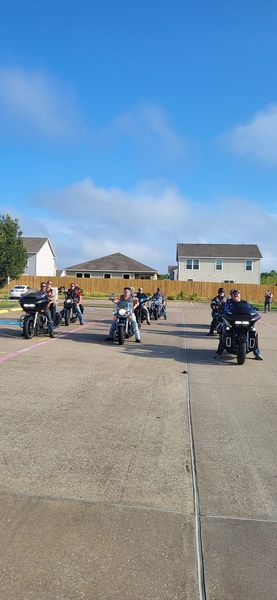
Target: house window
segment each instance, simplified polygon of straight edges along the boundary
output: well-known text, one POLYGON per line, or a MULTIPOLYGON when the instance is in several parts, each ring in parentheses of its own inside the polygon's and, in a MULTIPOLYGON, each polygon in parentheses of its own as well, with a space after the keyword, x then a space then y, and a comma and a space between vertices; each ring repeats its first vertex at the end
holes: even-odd
POLYGON ((76 273, 76 278, 82 278, 83 277, 83 273, 76 273))
POLYGON ((251 260, 246 260, 245 263, 245 270, 248 271, 252 271, 253 269, 253 261, 251 260))
POLYGON ((199 270, 200 266, 200 260, 197 258, 191 259, 193 258, 188 258, 190 259, 186 259, 186 268, 189 269, 199 270))
POLYGON ((215 269, 216 271, 220 271, 223 270, 223 260, 219 258, 215 260, 215 269))
POLYGON ((84 273, 84 278, 90 278, 90 273, 84 273))
POLYGON ((186 269, 192 269, 192 259, 187 259, 186 262, 186 269))
POLYGON ((188 282, 192 282, 195 280, 192 278, 188 278, 187 280, 188 282))
POLYGON ((130 277, 130 275, 128 274, 123 274, 123 279, 129 279, 130 277))
POLYGON ((104 278, 106 279, 110 279, 111 278, 111 274, 109 273, 104 273, 104 278))

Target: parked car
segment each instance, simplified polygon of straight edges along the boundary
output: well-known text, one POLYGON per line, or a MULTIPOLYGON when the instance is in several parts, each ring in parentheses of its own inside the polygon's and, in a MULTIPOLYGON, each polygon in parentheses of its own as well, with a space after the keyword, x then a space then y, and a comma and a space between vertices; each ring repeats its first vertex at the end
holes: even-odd
POLYGON ((9 298, 12 299, 17 299, 31 290, 31 287, 26 285, 15 285, 10 291, 9 298))

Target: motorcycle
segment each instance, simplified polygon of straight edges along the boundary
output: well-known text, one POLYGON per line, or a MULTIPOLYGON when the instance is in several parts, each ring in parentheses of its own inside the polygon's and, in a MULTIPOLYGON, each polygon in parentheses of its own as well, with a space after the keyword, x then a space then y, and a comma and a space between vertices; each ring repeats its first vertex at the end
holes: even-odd
POLYGON ((118 340, 119 345, 123 345, 125 340, 133 336, 134 333, 133 330, 131 317, 133 308, 133 303, 122 300, 120 300, 117 304, 113 312, 114 318, 116 322, 115 336, 118 340))
MULTIPOLYGON (((68 326, 70 322, 75 323, 78 317, 76 309, 77 302, 70 298, 65 298, 64 302, 64 306, 62 312, 62 318, 64 318, 64 322, 66 326, 68 326)), ((79 304, 80 309, 82 313, 84 312, 83 305, 79 304)))
POLYGON ((220 324, 220 319, 222 311, 222 307, 220 303, 218 301, 214 300, 210 303, 211 312, 212 319, 214 320, 214 330, 218 330, 217 329, 220 324))
POLYGON ((257 310, 249 305, 246 307, 238 307, 239 312, 228 311, 221 314, 222 323, 220 344, 221 344, 222 351, 224 349, 230 354, 236 355, 238 365, 243 365, 245 361, 247 353, 252 352, 257 348, 257 336, 255 328, 255 324, 261 317, 257 310))
MULTIPOLYGON (((54 337, 54 330, 49 328, 49 323, 44 311, 46 310, 49 301, 46 294, 43 292, 31 292, 26 294, 19 299, 19 303, 26 314, 21 316, 20 325, 23 330, 23 334, 26 339, 30 339, 35 335, 39 335, 49 333, 50 337, 54 337)), ((59 315, 57 312, 56 322, 58 325, 59 315)))
POLYGON ((157 320, 161 317, 162 313, 162 305, 163 299, 161 298, 157 298, 152 300, 150 305, 149 310, 150 318, 156 320, 157 320))
POLYGON ((138 298, 139 303, 137 307, 136 307, 134 311, 138 325, 138 326, 140 329, 144 321, 147 321, 147 312, 146 310, 145 312, 144 305, 150 299, 146 296, 139 299, 138 298))

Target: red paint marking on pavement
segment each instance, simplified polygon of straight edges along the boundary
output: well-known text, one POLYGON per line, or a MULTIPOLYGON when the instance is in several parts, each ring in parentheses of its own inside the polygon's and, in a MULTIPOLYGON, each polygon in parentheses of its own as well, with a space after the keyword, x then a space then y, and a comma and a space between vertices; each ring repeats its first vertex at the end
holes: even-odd
MULTIPOLYGON (((19 356, 34 349, 44 345, 50 342, 58 341, 61 338, 58 337, 51 339, 50 338, 46 340, 38 342, 32 345, 16 351, 8 354, 2 357, 0 357, 0 363, 17 358, 19 356)), ((74 333, 78 331, 82 331, 85 327, 87 327, 92 324, 90 323, 86 324, 85 324, 80 328, 75 328, 67 332, 62 334, 62 338, 67 337, 68 334, 74 333)))

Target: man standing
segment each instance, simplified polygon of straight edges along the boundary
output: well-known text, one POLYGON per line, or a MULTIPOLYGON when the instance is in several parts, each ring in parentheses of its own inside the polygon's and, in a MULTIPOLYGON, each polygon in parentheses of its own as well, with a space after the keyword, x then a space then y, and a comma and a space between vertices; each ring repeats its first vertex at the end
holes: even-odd
POLYGON ((264 307, 264 312, 270 312, 271 308, 272 301, 273 297, 273 295, 269 289, 268 289, 265 294, 264 307))

